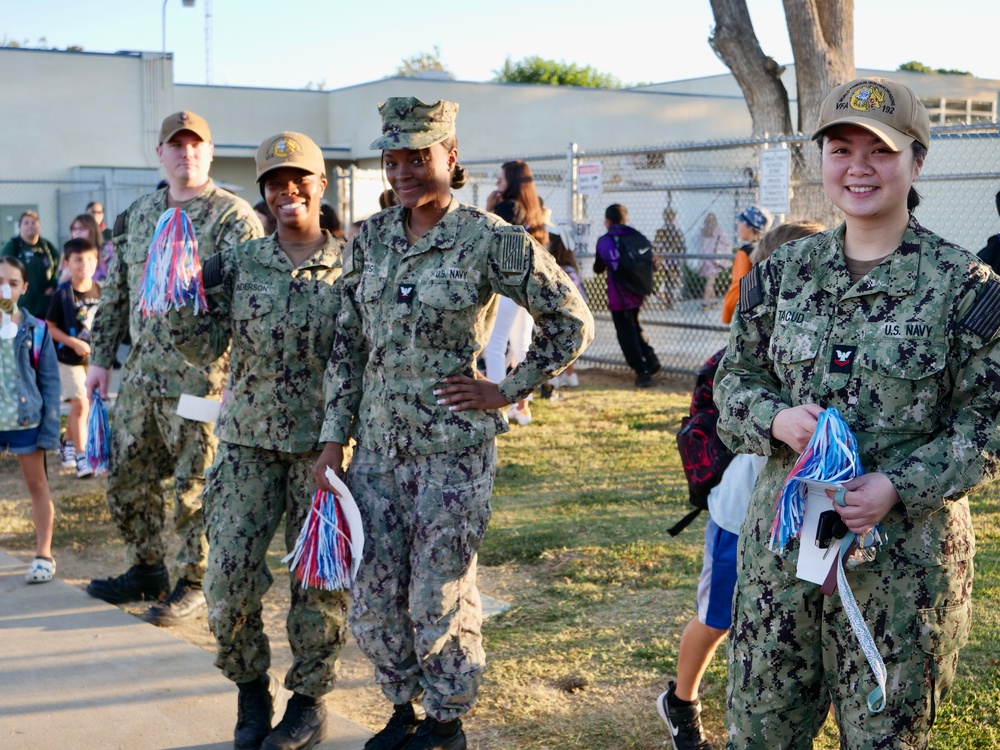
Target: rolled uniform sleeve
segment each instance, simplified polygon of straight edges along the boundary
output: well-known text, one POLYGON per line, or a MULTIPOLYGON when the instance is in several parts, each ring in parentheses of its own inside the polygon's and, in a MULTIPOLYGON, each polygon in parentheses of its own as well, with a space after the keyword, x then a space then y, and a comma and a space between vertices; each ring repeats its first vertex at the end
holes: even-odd
POLYGON ((594 321, 591 313, 572 281, 544 248, 519 227, 497 225, 492 228, 493 242, 488 259, 488 271, 491 288, 527 309, 535 324, 531 343, 525 358, 499 385, 500 393, 512 403, 524 398, 549 377, 559 372, 573 362, 594 338, 594 321))

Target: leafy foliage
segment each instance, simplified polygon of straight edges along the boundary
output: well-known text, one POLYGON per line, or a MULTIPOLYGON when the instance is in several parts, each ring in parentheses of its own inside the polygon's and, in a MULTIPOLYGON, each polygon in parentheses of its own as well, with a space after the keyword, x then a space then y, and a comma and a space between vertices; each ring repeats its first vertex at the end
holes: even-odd
POLYGON ((928 74, 960 75, 965 76, 973 76, 971 72, 954 69, 946 69, 942 68, 934 69, 917 61, 910 61, 900 65, 897 69, 899 71, 904 71, 928 74))
POLYGON ((432 53, 420 52, 402 60, 393 75, 400 77, 419 77, 424 71, 440 71, 450 79, 455 79, 454 73, 444 65, 441 59, 441 51, 439 45, 434 45, 432 53))
POLYGON ((507 83, 524 83, 574 86, 592 88, 622 88, 622 82, 611 74, 598 71, 591 66, 581 66, 563 61, 546 60, 537 55, 527 57, 514 63, 508 55, 500 70, 495 70, 493 81, 507 83))

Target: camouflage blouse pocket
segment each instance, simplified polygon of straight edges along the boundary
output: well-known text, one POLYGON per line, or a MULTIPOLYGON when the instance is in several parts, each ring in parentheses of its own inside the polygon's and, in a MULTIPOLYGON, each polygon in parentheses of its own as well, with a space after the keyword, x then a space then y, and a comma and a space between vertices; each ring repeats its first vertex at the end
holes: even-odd
POLYGON ((972 623, 971 599, 967 598, 964 602, 951 606, 918 610, 919 637, 921 648, 925 653, 937 656, 947 655, 964 647, 968 641, 972 623))
POLYGON ((271 313, 276 301, 272 296, 256 294, 238 296, 233 300, 232 307, 233 331, 234 344, 237 338, 250 343, 258 351, 270 341, 276 329, 271 313))
POLYGON ((813 374, 816 368, 816 361, 828 324, 828 319, 820 316, 813 316, 797 311, 785 311, 780 309, 775 311, 775 327, 768 346, 768 357, 773 363, 775 373, 783 384, 781 398, 788 403, 811 401, 813 374))
POLYGON ((415 307, 415 334, 418 344, 440 348, 461 348, 469 344, 478 313, 478 295, 476 286, 464 280, 433 280, 418 286, 416 291, 417 303, 415 307))
POLYGON ((907 432, 934 433, 940 429, 942 417, 949 411, 947 401, 951 386, 947 368, 948 347, 945 342, 889 337, 862 347, 859 352, 861 404, 869 422, 868 429, 880 432, 907 432))

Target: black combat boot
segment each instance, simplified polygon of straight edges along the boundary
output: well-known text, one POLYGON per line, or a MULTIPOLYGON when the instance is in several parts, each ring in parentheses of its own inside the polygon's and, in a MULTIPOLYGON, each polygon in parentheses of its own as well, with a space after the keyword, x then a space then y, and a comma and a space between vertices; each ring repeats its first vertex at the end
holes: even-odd
POLYGON ((146 622, 162 627, 172 626, 193 618, 206 610, 207 606, 201 583, 182 578, 177 583, 171 595, 164 601, 153 604, 143 617, 146 622))
POLYGON ((394 711, 386 726, 365 744, 364 750, 400 750, 404 748, 421 722, 412 703, 408 702, 394 706, 394 711))
POLYGON ((278 683, 265 674, 249 682, 236 684, 239 689, 238 702, 238 718, 234 733, 234 750, 258 750, 272 728, 273 703, 278 683))
POLYGON ((169 587, 169 579, 165 565, 161 562, 154 565, 136 565, 120 576, 93 580, 87 585, 87 594, 112 604, 120 604, 142 599, 157 600, 166 597, 169 587))
POLYGON ((267 737, 261 746, 261 750, 309 750, 324 739, 326 724, 326 707, 322 698, 313 698, 295 692, 288 702, 284 717, 267 737))
POLYGON ((404 746, 405 750, 467 750, 466 738, 462 726, 461 719, 455 719, 445 722, 441 722, 431 717, 427 717, 419 726, 409 742, 404 746))

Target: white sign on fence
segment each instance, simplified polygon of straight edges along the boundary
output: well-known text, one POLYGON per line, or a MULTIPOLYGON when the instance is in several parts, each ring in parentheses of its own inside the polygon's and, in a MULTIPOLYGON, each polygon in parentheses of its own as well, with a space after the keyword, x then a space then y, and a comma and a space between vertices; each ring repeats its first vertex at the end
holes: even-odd
POLYGON ((578 193, 583 194, 600 194, 602 191, 602 166, 600 162, 594 162, 592 163, 582 163, 578 165, 577 172, 577 185, 578 193))
POLYGON ((759 205, 775 215, 786 214, 789 210, 790 180, 790 150, 785 148, 771 148, 760 151, 759 205))

